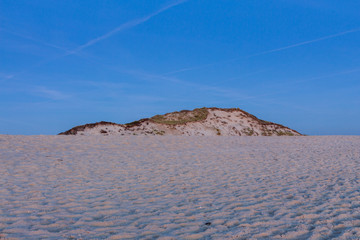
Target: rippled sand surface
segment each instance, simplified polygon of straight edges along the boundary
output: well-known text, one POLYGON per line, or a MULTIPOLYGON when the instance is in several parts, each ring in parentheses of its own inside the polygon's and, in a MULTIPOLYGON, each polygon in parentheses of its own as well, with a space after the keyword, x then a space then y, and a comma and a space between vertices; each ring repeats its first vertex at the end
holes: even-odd
POLYGON ((117 137, 31 136, 10 136, 0 135, 0 238, 23 239, 233 239, 360 239, 360 137, 332 136, 328 137, 117 137))

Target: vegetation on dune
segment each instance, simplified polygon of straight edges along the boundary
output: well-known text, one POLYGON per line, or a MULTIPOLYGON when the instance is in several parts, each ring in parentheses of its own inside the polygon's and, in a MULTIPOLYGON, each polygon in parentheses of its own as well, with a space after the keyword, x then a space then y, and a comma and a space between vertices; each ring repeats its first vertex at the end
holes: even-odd
POLYGON ((138 126, 142 126, 140 125, 147 120, 149 119, 146 118, 144 119, 142 119, 128 123, 125 124, 125 127, 130 128, 138 126))
POLYGON ((267 121, 259 119, 258 118, 259 123, 263 125, 270 125, 274 124, 274 123, 267 121))
POLYGON ((206 119, 208 115, 208 110, 205 108, 200 108, 198 109, 194 109, 193 111, 189 111, 185 110, 183 111, 170 113, 163 115, 157 115, 151 118, 150 119, 151 122, 169 125, 185 124, 191 122, 195 122, 202 121, 206 119))
POLYGON ((161 130, 162 131, 159 131, 155 129, 154 129, 152 133, 157 135, 161 135, 161 136, 165 134, 165 131, 161 130))
POLYGON ((79 132, 81 132, 85 130, 85 129, 89 129, 94 128, 98 126, 104 126, 108 125, 117 126, 121 126, 123 125, 111 122, 102 121, 100 122, 94 123, 77 126, 69 130, 58 134, 59 135, 75 135, 79 132))
POLYGON ((276 132, 277 136, 293 136, 295 135, 291 132, 283 131, 278 131, 280 132, 276 132))

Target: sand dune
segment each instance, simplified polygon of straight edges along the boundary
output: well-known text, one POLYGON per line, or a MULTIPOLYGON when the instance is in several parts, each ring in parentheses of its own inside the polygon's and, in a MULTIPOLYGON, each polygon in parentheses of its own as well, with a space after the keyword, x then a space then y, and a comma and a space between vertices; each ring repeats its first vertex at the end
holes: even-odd
POLYGON ((299 132, 279 124, 262 120, 253 115, 246 112, 238 108, 199 108, 192 110, 183 110, 179 112, 174 112, 161 115, 156 115, 150 118, 141 119, 127 124, 120 124, 109 122, 101 122, 93 123, 77 126, 67 131, 61 133, 58 135, 78 135, 89 136, 100 135, 105 136, 112 135, 133 136, 131 135, 154 136, 158 135, 173 136, 263 136, 303 136, 299 132))
POLYGON ((89 136, 12 136, 0 135, 0 238, 19 239, 228 239, 360 239, 360 137, 333 136, 329 137, 221 137, 132 136, 128 137, 111 136, 103 137, 89 136))

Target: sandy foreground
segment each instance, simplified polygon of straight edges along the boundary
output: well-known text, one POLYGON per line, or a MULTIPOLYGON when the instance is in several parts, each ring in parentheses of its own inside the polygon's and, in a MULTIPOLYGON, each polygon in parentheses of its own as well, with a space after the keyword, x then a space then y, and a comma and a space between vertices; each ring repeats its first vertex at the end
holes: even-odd
POLYGON ((172 136, 146 137, 137 136, 125 137, 118 136, 98 137, 66 136, 14 136, 0 135, 0 239, 156 239, 360 239, 360 137, 331 136, 327 137, 176 137, 172 136))

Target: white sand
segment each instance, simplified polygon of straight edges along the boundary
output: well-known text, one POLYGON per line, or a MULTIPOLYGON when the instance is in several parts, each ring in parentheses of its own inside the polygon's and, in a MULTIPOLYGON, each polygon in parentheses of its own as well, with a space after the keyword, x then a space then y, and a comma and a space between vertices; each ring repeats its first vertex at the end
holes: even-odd
POLYGON ((168 136, 150 137, 135 136, 131 137, 110 136, 106 137, 56 136, 10 136, 0 135, 0 238, 39 239, 199 239, 360 239, 360 137, 172 137, 168 136))

